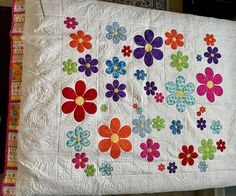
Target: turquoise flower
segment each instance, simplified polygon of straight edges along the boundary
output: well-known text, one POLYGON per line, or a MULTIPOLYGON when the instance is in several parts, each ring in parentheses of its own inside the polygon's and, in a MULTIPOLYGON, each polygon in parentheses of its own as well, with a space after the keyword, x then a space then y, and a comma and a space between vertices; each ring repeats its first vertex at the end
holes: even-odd
POLYGON ((214 120, 213 119, 212 124, 210 127, 212 131, 213 134, 219 134, 222 128, 222 126, 219 120, 214 120))
POLYGON ((119 58, 117 57, 113 57, 112 62, 111 60, 107 60, 105 64, 109 67, 105 70, 107 74, 112 74, 114 78, 117 78, 115 79, 119 78, 119 75, 124 75, 126 74, 126 70, 124 68, 126 65, 127 64, 123 61, 119 61, 119 58))
POLYGON ((106 38, 109 40, 113 40, 114 43, 117 44, 121 41, 119 40, 125 41, 127 39, 126 32, 127 32, 125 27, 120 27, 119 23, 115 22, 114 21, 112 25, 108 25, 107 24, 106 29, 108 33, 106 34, 106 38))
POLYGON ((91 134, 87 131, 85 131, 79 126, 78 125, 74 131, 69 131, 67 134, 67 136, 69 139, 66 143, 67 146, 70 147, 75 147, 73 148, 77 151, 81 151, 83 147, 86 147, 90 145, 90 140, 89 142, 88 138, 90 135, 91 134))
POLYGON ((204 161, 200 161, 198 165, 198 167, 200 170, 200 172, 206 172, 208 168, 208 166, 205 160, 204 161))
POLYGON ((113 168, 110 163, 102 163, 101 167, 99 169, 100 173, 101 171, 102 176, 110 176, 113 170, 113 168))
POLYGON ((167 82, 166 86, 166 90, 171 94, 167 96, 166 100, 168 105, 175 105, 176 103, 176 109, 180 112, 184 112, 186 108, 186 105, 191 106, 193 106, 195 103, 196 102, 194 97, 191 94, 195 91, 195 87, 193 83, 187 83, 186 85, 185 78, 181 75, 176 78, 176 83, 172 82, 167 82))
POLYGON ((146 134, 150 134, 152 130, 151 127, 152 121, 149 119, 145 119, 147 118, 143 115, 140 115, 139 119, 134 119, 133 122, 132 122, 134 126, 132 131, 135 133, 140 134, 138 135, 142 138, 146 136, 146 134))
POLYGON ((138 107, 136 111, 138 115, 139 114, 142 114, 143 110, 142 107, 138 107))

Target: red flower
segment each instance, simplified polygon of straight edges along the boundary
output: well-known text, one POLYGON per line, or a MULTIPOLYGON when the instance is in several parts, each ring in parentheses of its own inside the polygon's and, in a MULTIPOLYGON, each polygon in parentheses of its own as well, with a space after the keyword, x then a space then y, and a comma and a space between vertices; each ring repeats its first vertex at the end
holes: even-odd
POLYGON ((134 105, 133 103, 133 108, 136 109, 138 108, 138 104, 136 102, 134 105))
POLYGON ((130 56, 130 55, 132 52, 131 48, 129 47, 131 46, 128 46, 124 45, 122 50, 120 51, 122 52, 124 57, 128 56, 129 58, 130 56))
POLYGON ((184 38, 183 34, 178 34, 176 30, 174 29, 172 29, 171 32, 166 32, 165 35, 167 38, 165 41, 166 46, 167 45, 171 45, 172 50, 173 49, 177 49, 178 46, 181 47, 185 44, 184 43, 182 40, 184 38))
POLYGON ((224 140, 223 142, 221 138, 217 143, 216 141, 217 146, 218 147, 216 148, 222 152, 226 149, 225 142, 224 140))
POLYGON ((164 99, 164 95, 163 97, 162 93, 156 93, 155 97, 154 97, 156 100, 156 102, 161 102, 162 103, 164 99))
POLYGON ((216 41, 216 39, 215 39, 213 34, 206 34, 206 38, 205 36, 204 40, 206 43, 206 45, 211 46, 209 45, 214 46, 214 44, 216 41))
POLYGON ((200 112, 202 113, 206 112, 206 108, 203 106, 202 105, 199 109, 200 112))
POLYGON ((197 116, 201 116, 201 112, 199 110, 197 113, 197 116))
POLYGON ((89 113, 87 114, 92 114, 96 113, 97 109, 97 105, 89 101, 96 99, 97 95, 97 91, 94 89, 90 89, 86 91, 86 84, 82 81, 80 80, 76 82, 75 86, 75 90, 69 87, 67 87, 62 90, 62 95, 66 98, 71 100, 64 103, 63 104, 61 108, 63 113, 68 114, 73 112, 74 110, 74 119, 78 122, 80 122, 84 120, 85 116, 85 112, 89 113))
POLYGON ((162 172, 163 171, 165 170, 165 165, 161 163, 161 164, 158 165, 158 170, 162 172))
POLYGON ((188 148, 185 144, 184 146, 183 144, 182 149, 183 152, 180 153, 178 157, 181 159, 183 159, 181 163, 182 163, 183 166, 186 166, 187 164, 188 163, 191 167, 194 163, 194 159, 198 157, 198 155, 195 151, 194 153, 194 149, 193 145, 190 145, 188 148))

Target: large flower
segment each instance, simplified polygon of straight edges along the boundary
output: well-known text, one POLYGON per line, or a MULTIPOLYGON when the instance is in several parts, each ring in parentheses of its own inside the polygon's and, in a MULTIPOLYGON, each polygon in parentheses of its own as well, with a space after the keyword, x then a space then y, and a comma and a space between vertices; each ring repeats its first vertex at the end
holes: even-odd
POLYGON ((113 57, 112 62, 111 60, 107 60, 106 63, 106 65, 109 67, 105 70, 107 74, 112 74, 113 77, 117 79, 119 76, 120 75, 124 75, 126 74, 126 70, 123 68, 127 65, 126 64, 124 61, 120 61, 118 57, 113 57))
POLYGON ((182 149, 183 152, 179 153, 178 157, 183 160, 181 162, 183 166, 186 166, 188 163, 191 167, 194 163, 194 158, 195 160, 198 156, 198 155, 195 151, 194 153, 194 149, 193 145, 190 145, 188 148, 185 144, 184 146, 183 144, 182 149))
POLYGON ((153 65, 153 57, 158 60, 161 60, 163 57, 163 52, 159 49, 158 48, 162 47, 163 43, 163 41, 162 37, 157 36, 159 37, 154 38, 154 34, 152 30, 146 30, 144 33, 144 37, 140 35, 136 35, 134 38, 135 43, 139 46, 142 46, 140 47, 135 49, 134 52, 134 57, 138 59, 140 59, 144 57, 144 61, 147 66, 149 66, 153 65))
POLYGON ((209 159, 212 160, 214 159, 214 153, 216 152, 216 148, 213 144, 213 140, 212 139, 208 139, 207 141, 204 139, 201 140, 201 145, 198 149, 198 152, 202 154, 203 154, 202 159, 205 160, 209 159))
POLYGON ((174 29, 172 29, 171 32, 166 32, 165 35, 167 38, 165 41, 166 46, 167 45, 171 45, 172 50, 173 49, 177 49, 178 46, 181 47, 185 44, 184 43, 182 40, 184 38, 182 34, 178 34, 176 30, 174 29))
POLYGON ((215 95, 220 96, 223 94, 223 88, 218 85, 221 84, 223 79, 222 80, 222 76, 219 74, 214 75, 214 73, 212 69, 208 67, 205 70, 205 75, 202 73, 198 73, 196 77, 198 81, 201 85, 198 86, 197 91, 198 95, 201 96, 205 95, 206 93, 207 98, 210 102, 214 102, 215 100, 215 95))
POLYGON ((121 150, 128 152, 132 150, 132 145, 130 141, 126 139, 125 138, 129 137, 131 134, 131 129, 128 125, 121 127, 120 120, 117 118, 113 118, 110 123, 110 129, 109 127, 105 125, 101 125, 98 130, 100 136, 104 137, 106 138, 100 141, 98 146, 100 151, 102 152, 106 152, 109 150, 110 150, 110 154, 112 158, 116 159, 120 157, 121 153, 121 150))
POLYGON ((186 105, 191 106, 193 106, 195 103, 195 99, 191 94, 195 91, 195 87, 193 83, 187 83, 186 85, 185 78, 182 76, 178 76, 176 79, 176 84, 173 82, 168 82, 166 85, 166 90, 171 93, 171 94, 167 96, 166 100, 168 105, 175 105, 176 103, 176 107, 179 112, 184 112, 186 108, 186 105))
POLYGON ((78 62, 81 64, 78 69, 81 72, 85 72, 85 75, 89 77, 89 75, 90 77, 92 73, 96 73, 98 72, 98 68, 96 67, 98 64, 98 60, 96 59, 92 59, 92 58, 90 54, 88 54, 84 57, 86 58, 79 58, 78 62))
POLYGON ((64 23, 68 29, 73 28, 71 29, 75 29, 78 24, 78 23, 74 17, 69 18, 71 17, 66 17, 66 21, 65 19, 64 23))
POLYGON ((92 48, 92 44, 90 42, 92 39, 93 38, 89 35, 87 34, 86 36, 82 30, 79 30, 76 35, 75 33, 70 34, 70 38, 73 40, 68 44, 73 48, 77 48, 77 50, 79 53, 83 53, 85 49, 86 47, 86 49, 90 49, 92 48))
POLYGON ((127 32, 125 27, 120 27, 119 23, 115 22, 114 21, 112 25, 108 25, 107 24, 106 29, 108 33, 106 34, 106 38, 109 40, 113 40, 114 43, 117 44, 121 41, 119 40, 125 41, 127 39, 126 32, 127 32))
POLYGON ((183 69, 187 69, 189 67, 188 60, 189 59, 187 55, 182 55, 184 54, 180 51, 178 51, 176 55, 174 54, 171 55, 172 62, 171 62, 170 66, 177 69, 177 71, 181 72, 183 69))
POLYGON ((78 122, 80 122, 84 120, 85 116, 85 112, 89 113, 87 114, 92 114, 96 113, 97 109, 97 107, 95 103, 89 102, 97 98, 97 91, 94 89, 90 89, 86 91, 86 84, 82 81, 80 80, 76 82, 75 86, 75 90, 69 87, 67 87, 62 90, 62 95, 66 98, 70 100, 68 101, 63 103, 62 107, 61 108, 63 113, 68 114, 73 112, 74 110, 74 119, 78 122))
POLYGON ((72 159, 72 163, 76 164, 75 165, 76 170, 77 169, 81 167, 83 169, 85 168, 86 164, 88 161, 89 160, 87 156, 86 157, 86 153, 83 153, 79 154, 81 153, 76 153, 74 158, 72 159))
POLYGON ((127 95, 126 94, 124 91, 126 87, 126 85, 121 83, 120 85, 118 80, 114 80, 113 83, 114 84, 109 83, 106 85, 106 89, 109 90, 105 93, 106 97, 111 98, 111 96, 116 103, 120 98, 120 97, 123 98, 127 95))
POLYGON ((140 147, 143 151, 140 154, 141 158, 147 158, 148 163, 149 162, 152 162, 154 159, 154 157, 157 158, 160 156, 160 152, 158 151, 160 147, 160 144, 158 143, 153 143, 153 140, 152 139, 148 139, 147 138, 146 143, 142 143, 141 142, 140 147))
POLYGON ((139 119, 134 119, 132 123, 133 123, 134 126, 132 130, 133 132, 139 134, 139 136, 143 138, 144 136, 145 138, 146 134, 150 134, 152 130, 150 126, 151 126, 151 122, 152 123, 150 119, 145 119, 147 118, 143 115, 141 115, 140 114, 139 119))
POLYGON ((206 38, 205 36, 204 40, 206 43, 206 45, 211 46, 209 45, 214 46, 214 44, 216 41, 216 39, 215 39, 213 34, 206 34, 206 38))
POLYGON ((218 64, 218 59, 221 58, 221 55, 222 54, 218 53, 218 49, 217 47, 211 48, 213 47, 208 47, 207 50, 208 51, 204 53, 204 56, 208 58, 207 62, 210 64, 213 62, 214 64, 218 64))
POLYGON ((162 128, 165 128, 165 119, 163 119, 159 116, 157 116, 157 117, 152 119, 153 125, 152 123, 152 127, 158 131, 161 131, 162 128))

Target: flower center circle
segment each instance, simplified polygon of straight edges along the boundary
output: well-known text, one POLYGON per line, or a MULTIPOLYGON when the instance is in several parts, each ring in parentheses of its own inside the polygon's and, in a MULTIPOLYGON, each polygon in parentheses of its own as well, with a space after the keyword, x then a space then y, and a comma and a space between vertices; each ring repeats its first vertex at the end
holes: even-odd
POLYGON ((81 162, 79 163, 83 162, 82 159, 78 159, 78 162, 81 162))
POLYGON ((181 64, 182 62, 182 60, 180 58, 178 61, 178 64, 181 64))
POLYGON ((210 42, 213 40, 209 39, 210 42))
POLYGON ((81 96, 80 96, 75 99, 75 103, 80 106, 84 104, 85 101, 83 97, 81 96))
POLYGON ((207 87, 210 89, 212 89, 214 85, 215 84, 211 81, 208 81, 207 83, 207 87))
POLYGON ((115 71, 118 70, 118 66, 116 65, 114 65, 113 68, 115 71))
POLYGON ((85 66, 87 67, 85 68, 90 68, 92 66, 88 63, 87 62, 85 66))
POLYGON ((177 97, 181 99, 185 96, 185 93, 182 91, 178 91, 176 94, 177 97))
POLYGON ((79 136, 77 136, 76 139, 77 142, 80 142, 81 141, 81 137, 79 136))
POLYGON ((214 56, 214 54, 209 55, 213 58, 214 56))
POLYGON ((145 51, 147 52, 151 52, 153 48, 154 47, 150 44, 148 42, 145 46, 145 51))
POLYGON ((80 44, 83 43, 83 39, 81 38, 79 38, 78 41, 80 44))
POLYGON ((119 137, 117 134, 112 134, 110 138, 113 143, 118 143, 120 138, 119 137))
POLYGON ((207 152, 211 151, 210 150, 207 146, 206 151, 207 152))
POLYGON ((116 30, 114 33, 114 36, 118 36, 118 32, 116 30))
POLYGON ((176 42, 177 39, 175 37, 172 39, 174 43, 175 42, 176 42))
POLYGON ((141 125, 140 123, 140 127, 143 129, 145 126, 143 123, 141 125))
POLYGON ((114 93, 118 93, 119 92, 118 88, 115 88, 114 91, 114 93))
POLYGON ((148 90, 151 91, 152 89, 152 87, 148 87, 148 90))
POLYGON ((151 147, 150 149, 149 147, 147 150, 148 153, 151 153, 152 151, 151 147))
POLYGON ((189 158, 191 157, 191 154, 187 154, 186 157, 189 158))

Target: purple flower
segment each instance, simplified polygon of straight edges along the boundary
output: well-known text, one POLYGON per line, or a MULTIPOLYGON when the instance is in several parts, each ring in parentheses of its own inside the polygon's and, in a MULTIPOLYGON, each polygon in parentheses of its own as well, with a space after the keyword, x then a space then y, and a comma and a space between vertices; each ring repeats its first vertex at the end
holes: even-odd
POLYGON ((85 72, 85 75, 89 77, 89 75, 90 77, 92 73, 96 73, 98 72, 98 68, 95 66, 98 65, 98 60, 96 59, 92 59, 91 55, 89 54, 88 54, 84 57, 86 58, 79 58, 78 62, 82 65, 80 66, 79 66, 78 70, 81 72, 85 72))
POLYGON ((119 84, 119 81, 118 80, 114 80, 113 83, 114 84, 109 83, 106 85, 106 89, 108 90, 105 95, 107 95, 105 96, 109 98, 113 97, 113 99, 116 103, 118 101, 120 97, 123 98, 127 95, 126 94, 124 91, 126 87, 126 85, 124 84, 119 84))
POLYGON ((202 131, 205 127, 206 129, 206 120, 203 119, 203 118, 199 118, 201 119, 197 120, 197 128, 200 128, 202 131))
POLYGON ((152 162, 154 159, 154 157, 157 158, 160 156, 160 152, 158 151, 160 146, 159 143, 153 143, 153 140, 151 139, 147 139, 146 143, 142 143, 141 142, 140 147, 143 151, 140 154, 141 158, 146 158, 147 156, 147 161, 150 162, 152 162))
POLYGON ((151 95, 149 94, 155 95, 155 90, 156 92, 157 88, 155 85, 155 82, 151 81, 153 82, 146 82, 146 86, 144 86, 144 90, 145 90, 147 95, 151 95))
POLYGON ((144 33, 144 37, 140 35, 136 35, 134 38, 135 43, 139 46, 142 46, 137 48, 134 51, 134 57, 138 59, 140 59, 144 57, 144 61, 147 66, 149 66, 153 65, 153 57, 158 60, 161 60, 163 57, 163 52, 156 48, 160 48, 163 44, 163 40, 162 37, 156 37, 154 40, 154 34, 152 30, 146 30, 144 33))
POLYGON ((221 58, 221 54, 220 53, 216 53, 218 52, 218 48, 217 47, 211 48, 213 47, 208 47, 207 50, 208 51, 204 53, 204 56, 208 58, 208 60, 207 60, 210 65, 213 61, 215 64, 218 64, 218 59, 221 58))
POLYGON ((175 164, 175 162, 169 162, 169 166, 167 168, 169 171, 169 173, 175 173, 177 168, 178 168, 175 164))

